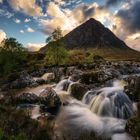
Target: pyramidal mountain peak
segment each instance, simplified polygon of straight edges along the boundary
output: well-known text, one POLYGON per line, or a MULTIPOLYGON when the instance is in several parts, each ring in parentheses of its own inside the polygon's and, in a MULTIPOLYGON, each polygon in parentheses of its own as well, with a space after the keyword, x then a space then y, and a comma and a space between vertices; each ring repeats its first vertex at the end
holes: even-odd
MULTIPOLYGON (((63 37, 64 45, 65 43, 66 48, 70 49, 74 49, 91 48, 107 48, 105 47, 109 48, 114 49, 112 48, 126 49, 130 49, 126 44, 115 35, 112 31, 107 28, 100 22, 93 18, 91 18, 85 22, 74 29, 67 34, 63 37)), ((41 52, 45 51, 47 47, 47 44, 45 47, 41 48, 41 52)))
POLYGON ((73 30, 66 35, 64 37, 64 41, 66 45, 68 48, 72 48, 76 47, 81 48, 89 47, 91 48, 106 47, 104 46, 110 47, 127 48, 127 45, 121 40, 111 32, 111 31, 98 21, 93 18, 91 18, 73 30))

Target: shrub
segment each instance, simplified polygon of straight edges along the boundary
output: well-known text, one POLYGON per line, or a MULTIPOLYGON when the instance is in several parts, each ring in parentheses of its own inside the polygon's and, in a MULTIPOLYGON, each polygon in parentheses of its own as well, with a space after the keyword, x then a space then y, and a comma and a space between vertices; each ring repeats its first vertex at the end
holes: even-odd
POLYGON ((0 73, 3 74, 7 75, 8 74, 12 72, 18 71, 18 70, 22 69, 23 65, 25 64, 26 58, 26 52, 22 45, 23 44, 18 43, 15 38, 8 38, 10 39, 6 39, 1 43, 0 50, 0 73))
POLYGON ((48 46, 46 53, 45 60, 47 61, 46 63, 53 65, 53 64, 56 65, 64 64, 66 62, 68 53, 67 54, 67 50, 64 47, 64 41, 63 43, 62 33, 60 28, 56 28, 58 29, 55 29, 51 36, 49 36, 47 40, 48 46))

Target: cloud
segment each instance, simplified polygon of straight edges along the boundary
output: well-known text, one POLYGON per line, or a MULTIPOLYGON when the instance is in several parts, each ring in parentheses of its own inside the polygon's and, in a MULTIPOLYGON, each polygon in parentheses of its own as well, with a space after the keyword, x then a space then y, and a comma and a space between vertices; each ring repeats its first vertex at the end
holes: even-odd
POLYGON ((120 0, 107 0, 106 3, 107 6, 110 6, 118 4, 118 3, 122 1, 120 0))
POLYGON ((54 29, 58 27, 58 26, 62 28, 64 34, 68 31, 73 29, 76 25, 75 21, 76 23, 76 20, 70 15, 71 13, 72 12, 68 9, 63 9, 59 7, 60 6, 54 3, 55 2, 51 2, 48 4, 47 11, 48 16, 52 17, 49 19, 40 19, 39 21, 42 26, 43 26, 42 31, 46 34, 50 34, 54 29))
POLYGON ((132 33, 137 33, 135 32, 140 31, 140 19, 139 21, 140 17, 140 1, 137 1, 135 2, 127 8, 123 9, 125 8, 119 10, 117 14, 118 17, 121 18, 121 19, 123 23, 124 26, 125 24, 125 28, 126 28, 132 33))
POLYGON ((14 14, 9 12, 5 9, 4 11, 4 9, 0 9, 0 16, 3 16, 7 18, 10 18, 14 16, 14 14))
POLYGON ((26 23, 30 22, 32 20, 27 18, 23 21, 26 23))
MULTIPOLYGON (((83 4, 81 0, 52 0, 47 2, 49 3, 45 5, 43 1, 42 0, 38 0, 38 4, 36 0, 9 0, 10 5, 17 11, 18 11, 30 16, 33 16, 35 20, 39 23, 40 27, 40 30, 44 33, 48 35, 48 34, 52 33, 55 28, 60 27, 63 31, 63 35, 67 34, 70 31, 90 18, 94 18, 104 24, 108 27, 121 39, 125 41, 126 41, 129 46, 137 47, 139 46, 134 44, 138 43, 139 39, 136 40, 132 38, 137 33, 139 33, 140 29, 140 1, 138 0, 132 1, 134 0, 106 0, 106 4, 103 6, 101 6, 94 2, 89 4, 84 3, 83 4), (109 11, 111 9, 107 7, 109 6, 113 6, 117 5, 118 3, 120 6, 118 10, 114 13, 109 11), (71 6, 68 6, 72 4, 75 3, 74 7, 68 8, 71 6)), ((33 28, 27 27, 27 31, 30 32, 34 32, 33 28)), ((25 23, 30 22, 31 18, 26 18, 24 21, 25 23)), ((4 14, 6 13, 4 12, 2 13, 0 9, 0 16, 4 14)), ((10 17, 10 13, 8 13, 9 16, 6 17, 10 17)))
MULTIPOLYGON (((138 36, 136 41, 133 37, 137 36, 135 35, 136 31, 138 31, 140 25, 139 21, 138 19, 140 12, 138 7, 140 7, 140 4, 135 2, 131 3, 133 5, 130 5, 130 0, 126 0, 121 6, 119 10, 114 13, 111 13, 108 8, 104 6, 100 6, 96 3, 88 4, 81 3, 76 6, 71 10, 72 9, 63 8, 59 5, 53 2, 50 2, 47 8, 47 14, 49 15, 50 19, 40 19, 39 21, 43 27, 42 31, 46 34, 48 34, 52 32, 55 28, 59 26, 63 31, 63 35, 64 35, 76 27, 90 18, 94 18, 104 24, 114 32, 118 37, 126 42, 128 46, 133 47, 131 48, 140 49, 138 41, 140 41, 139 37, 138 36), (120 12, 125 11, 123 16, 119 16, 120 12), (135 27, 132 26, 133 24, 135 25, 135 27), (138 22, 139 24, 134 24, 138 22), (125 21, 125 17, 126 15, 126 19, 125 21), (136 14, 136 19, 135 17, 136 14)), ((119 2, 121 1, 117 1, 115 2, 119 2)))
POLYGON ((53 2, 58 5, 61 6, 65 6, 76 5, 82 2, 82 0, 51 0, 51 2, 53 2))
POLYGON ((36 0, 9 0, 9 4, 11 5, 14 10, 18 11, 30 16, 41 16, 42 14, 42 8, 40 7, 36 4, 36 0))
POLYGON ((32 43, 28 43, 26 47, 28 50, 29 51, 33 52, 38 51, 40 51, 38 50, 46 45, 47 44, 43 43, 39 44, 32 43))
POLYGON ((23 35, 24 31, 25 30, 20 30, 20 34, 21 32, 23 35))
POLYGON ((47 19, 39 19, 39 21, 43 28, 41 30, 46 34, 50 34, 55 28, 60 27, 63 31, 63 33, 64 35, 79 25, 87 20, 92 17, 95 18, 103 23, 104 22, 109 19, 109 13, 106 8, 102 7, 100 7, 97 3, 89 4, 85 4, 81 3, 79 4, 74 8, 73 9, 63 8, 59 5, 54 2, 50 2, 48 5, 47 10, 47 15, 51 18, 47 19))
POLYGON ((106 7, 111 6, 116 6, 118 4, 126 3, 130 3, 134 0, 106 0, 105 6, 108 6, 106 7))
POLYGON ((110 28, 121 40, 125 41, 128 46, 134 49, 139 50, 140 50, 139 42, 140 40, 140 21, 138 20, 140 17, 140 1, 136 0, 137 1, 129 1, 131 0, 127 1, 121 5, 120 9, 112 15, 110 17, 110 28))
POLYGON ((34 29, 33 29, 30 27, 28 27, 27 30, 27 32, 33 33, 34 31, 35 33, 34 29))
POLYGON ((138 33, 137 33, 127 36, 126 40, 125 38, 126 45, 127 44, 130 46, 132 46, 130 47, 136 50, 140 51, 140 43, 139 45, 140 39, 140 32, 138 33))
POLYGON ((15 23, 17 23, 17 24, 21 23, 21 20, 18 19, 14 19, 15 23))
POLYGON ((6 37, 6 33, 2 30, 0 28, 0 44, 6 37))
POLYGON ((3 3, 3 0, 0 0, 0 3, 3 3))

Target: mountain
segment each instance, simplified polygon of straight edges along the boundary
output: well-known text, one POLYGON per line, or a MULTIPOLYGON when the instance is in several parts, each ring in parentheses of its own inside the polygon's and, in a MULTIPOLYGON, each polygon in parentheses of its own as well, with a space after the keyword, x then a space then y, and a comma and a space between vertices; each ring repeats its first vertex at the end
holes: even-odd
MULTIPOLYGON (((97 50, 101 50, 102 49, 106 51, 109 49, 113 49, 111 51, 115 49, 119 49, 120 50, 124 49, 129 51, 130 49, 132 52, 132 49, 131 49, 121 40, 107 28, 102 24, 98 21, 92 18, 90 19, 73 30, 63 37, 63 38, 66 48, 71 49, 79 49, 92 48, 97 50)), ((46 52, 47 46, 46 44, 46 46, 40 49, 41 54, 42 53, 46 52)))
POLYGON ((66 45, 66 47, 71 48, 89 48, 87 47, 94 48, 101 48, 106 46, 110 47, 127 48, 128 48, 126 44, 112 33, 111 31, 98 21, 92 18, 87 21, 70 32, 66 35, 64 37, 64 41, 66 45))

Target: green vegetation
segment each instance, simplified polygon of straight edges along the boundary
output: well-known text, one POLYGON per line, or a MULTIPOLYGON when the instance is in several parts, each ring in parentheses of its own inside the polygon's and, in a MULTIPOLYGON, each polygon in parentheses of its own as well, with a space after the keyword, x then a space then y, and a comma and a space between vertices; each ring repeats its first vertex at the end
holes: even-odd
POLYGON ((8 38, 10 39, 5 39, 0 45, 0 73, 1 75, 5 75, 9 74, 13 72, 16 72, 24 68, 21 68, 25 65, 26 59, 26 52, 22 45, 13 38, 8 38))
POLYGON ((66 62, 68 53, 67 54, 67 50, 64 47, 64 45, 62 37, 62 33, 60 28, 56 28, 58 29, 55 29, 51 36, 48 37, 46 41, 48 43, 49 43, 46 54, 45 59, 47 64, 57 65, 62 64, 64 64, 66 62))
POLYGON ((25 134, 23 133, 21 133, 16 136, 6 136, 2 130, 1 128, 0 130, 0 140, 28 140, 25 134))
POLYGON ((140 61, 140 57, 139 52, 129 49, 119 49, 114 47, 90 48, 83 48, 79 49, 67 50, 64 43, 61 30, 62 29, 58 28, 47 38, 46 42, 48 43, 47 48, 46 54, 38 52, 33 52, 27 53, 23 46, 13 38, 5 39, 0 45, 0 76, 6 77, 10 75, 17 75, 17 71, 18 72, 25 70, 32 72, 41 68, 53 66, 63 65, 64 66, 72 65, 85 64, 89 64, 95 62, 97 58, 96 56, 100 56, 100 58, 103 58, 107 60, 119 61, 119 60, 140 61))

